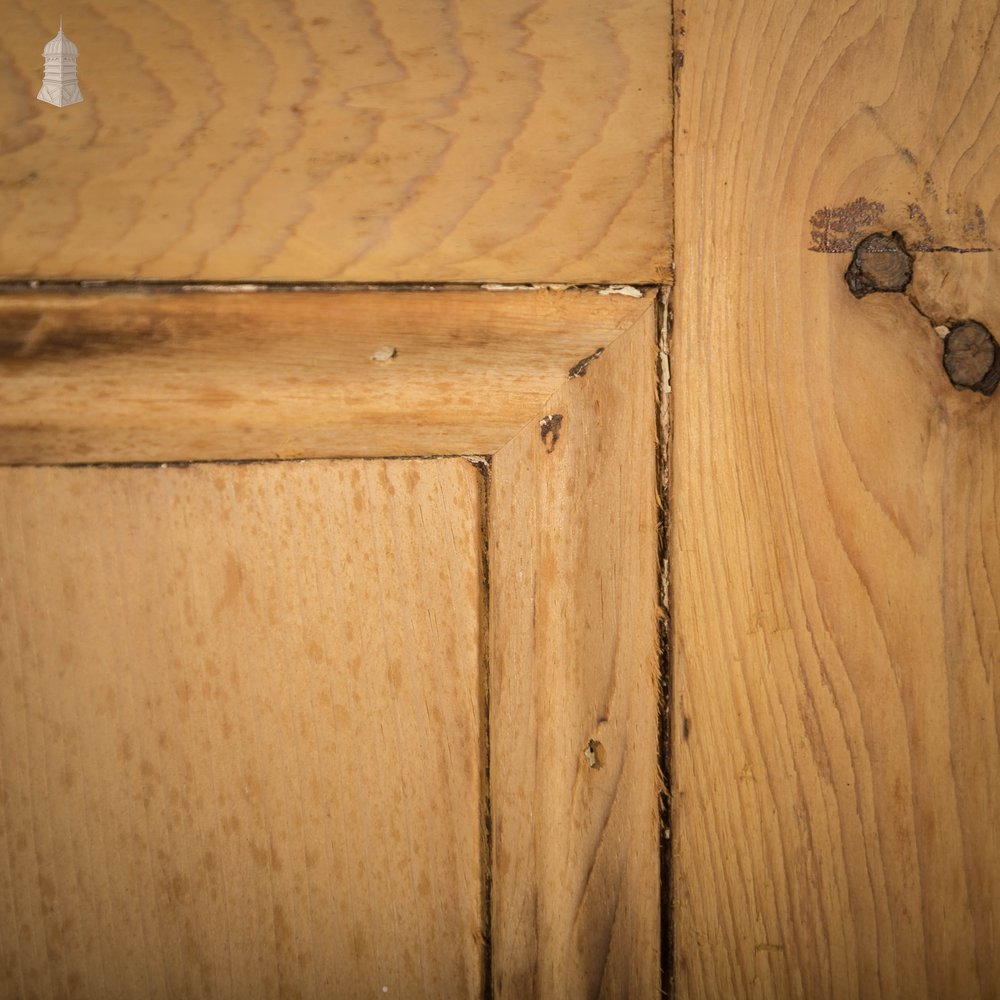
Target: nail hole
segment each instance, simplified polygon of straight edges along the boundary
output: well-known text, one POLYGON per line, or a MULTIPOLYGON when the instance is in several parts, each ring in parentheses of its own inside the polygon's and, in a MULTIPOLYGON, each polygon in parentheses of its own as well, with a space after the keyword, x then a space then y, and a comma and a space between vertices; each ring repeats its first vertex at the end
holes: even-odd
POLYGON ((605 751, 602 743, 598 741, 590 739, 584 751, 584 756, 588 766, 592 769, 599 769, 603 767, 605 762, 605 751))

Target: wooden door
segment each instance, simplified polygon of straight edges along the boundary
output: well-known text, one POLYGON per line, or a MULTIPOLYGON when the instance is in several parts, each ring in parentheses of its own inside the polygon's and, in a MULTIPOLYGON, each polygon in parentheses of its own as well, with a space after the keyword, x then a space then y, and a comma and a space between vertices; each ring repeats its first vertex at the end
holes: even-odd
MULTIPOLYGON (((434 705, 477 747, 478 769, 461 778, 462 826, 369 867, 434 863, 435 885, 464 884, 463 908, 435 908, 394 880, 394 905, 427 921, 383 923, 376 892, 366 914, 311 919, 286 869, 265 876, 309 934, 331 945, 355 932, 390 955, 448 951, 406 982, 413 994, 450 990, 519 997, 996 997, 1000 842, 996 488, 997 258, 1000 204, 998 4, 921 0, 678 4, 653 0, 509 3, 184 2, 138 6, 99 0, 65 23, 79 49, 83 103, 60 111, 36 103, 40 47, 55 31, 59 9, 14 1, 0 43, 0 362, 0 449, 9 528, 5 691, 1 765, 18 777, 16 805, 4 784, 0 970, 44 969, 45 981, 18 979, 12 995, 60 995, 84 950, 58 954, 61 920, 80 916, 94 872, 75 824, 84 801, 142 802, 143 775, 113 759, 100 726, 85 730, 86 781, 64 790, 66 723, 38 707, 76 705, 141 625, 94 630, 113 605, 163 630, 184 611, 136 561, 103 562, 71 596, 52 586, 71 552, 89 567, 105 545, 123 553, 130 509, 149 509, 149 527, 177 532, 168 494, 203 505, 201 556, 137 546, 150 566, 185 565, 200 587, 223 586, 222 545, 256 522, 267 554, 243 579, 270 596, 264 563, 282 567, 294 600, 307 577, 319 617, 343 580, 298 533, 293 566, 259 498, 247 509, 184 485, 215 476, 231 499, 241 477, 272 476, 290 498, 297 478, 413 468, 419 509, 374 486, 337 544, 373 555, 356 589, 411 610, 393 635, 442 618, 437 581, 445 558, 478 581, 448 620, 455 654, 415 639, 414 709, 397 717, 411 734, 434 705), (61 646, 84 633, 97 657, 63 689, 61 646), (419 564, 412 588, 386 575, 385 520, 395 525, 391 547, 419 564), (72 514, 64 484, 88 476, 109 510, 72 514), (864 281, 845 277, 860 242, 879 233, 864 281), (962 350, 952 331, 974 320, 978 344, 962 350), (67 528, 32 520, 47 508, 67 511, 67 528), (59 841, 59 877, 38 866, 59 841)), ((148 974, 174 960, 183 989, 197 989, 197 958, 212 954, 213 996, 239 992, 225 949, 242 944, 270 969, 262 994, 294 995, 292 976, 328 968, 261 935, 240 938, 238 914, 275 915, 251 852, 210 912, 211 937, 185 942, 176 919, 197 897, 132 899, 147 844, 202 845, 215 829, 209 806, 139 839, 97 901, 126 900, 143 929, 164 917, 166 950, 149 950, 148 974)), ((426 726, 426 772, 381 728, 372 749, 394 764, 372 790, 365 770, 341 796, 391 825, 394 789, 412 789, 428 834, 456 818, 435 808, 443 774, 459 780, 426 726)), ((243 722, 309 698, 309 657, 297 659, 301 699, 274 693, 268 658, 307 643, 291 617, 247 651, 260 656, 251 696, 225 695, 243 722)), ((263 776, 282 773, 281 747, 308 768, 337 770, 336 748, 283 724, 232 744, 225 768, 252 756, 263 776)), ((293 831, 291 789, 278 787, 253 829, 303 856, 332 832, 321 819, 293 831)), ((359 727, 397 711, 385 658, 376 657, 359 727)), ((324 629, 345 653, 372 637, 328 613, 324 629)), ((148 664, 176 661, 184 631, 149 653, 148 664)), ((250 646, 242 618, 221 621, 233 650, 250 646)), ((388 987, 358 958, 357 989, 388 987)), ((297 531, 328 508, 304 496, 297 531)), ((326 863, 357 857, 347 841, 326 863)), ((113 911, 125 943, 136 930, 113 911)))

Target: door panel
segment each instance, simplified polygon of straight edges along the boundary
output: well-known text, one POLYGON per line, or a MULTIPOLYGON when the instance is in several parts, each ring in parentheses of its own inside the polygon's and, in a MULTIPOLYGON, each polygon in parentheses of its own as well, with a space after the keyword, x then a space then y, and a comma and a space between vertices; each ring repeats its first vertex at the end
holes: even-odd
POLYGON ((172 997, 479 996, 483 977, 483 621, 481 476, 467 461, 360 461, 99 468, 4 468, 0 474, 0 995, 172 997))
POLYGON ((669 3, 652 0, 514 0, 444 3, 433 0, 286 0, 172 0, 171 4, 94 0, 73 12, 50 0, 5 3, 0 55, 0 118, 5 130, 0 152, 0 275, 7 277, 329 281, 659 281, 669 265, 669 3), (78 72, 84 102, 60 110, 38 101, 43 47, 56 32, 60 16, 79 51, 78 72))
MULTIPOLYGON (((6 468, 6 578, 17 580, 4 604, 9 704, 0 703, 18 796, 0 818, 13 850, 6 927, 26 926, 3 955, 16 992, 46 994, 67 979, 62 933, 45 900, 54 895, 79 960, 78 885, 106 925, 100 947, 115 954, 139 948, 137 930, 173 978, 166 990, 225 994, 248 985, 225 978, 262 952, 271 976, 263 990, 351 996, 352 974, 373 983, 384 965, 412 994, 553 999, 650 994, 660 989, 663 636, 659 564, 657 376, 660 300, 640 290, 144 293, 11 291, 2 300, 0 394, 6 403, 0 461, 147 461, 197 447, 234 449, 244 463, 189 466, 6 468), (227 884, 150 897, 158 870, 144 857, 151 824, 160 868, 178 852, 197 871, 220 790, 239 785, 245 771, 264 790, 240 807, 256 851, 246 845, 225 870, 227 884), (79 860, 89 839, 53 855, 53 833, 39 833, 56 797, 62 832, 84 828, 77 817, 96 799, 131 836, 133 850, 113 863, 95 851, 100 874, 117 880, 96 903, 79 860), (66 752, 62 717, 80 703, 107 714, 101 696, 128 680, 128 723, 103 722, 84 784, 71 800, 55 780, 66 752), (471 441, 492 443, 491 454, 469 461, 245 462, 287 447, 305 450, 359 446, 368 453, 400 442, 460 453, 471 441), (336 883, 314 890, 310 867, 288 869, 287 855, 330 843, 336 883), (277 878, 283 925, 297 913, 296 966, 265 929, 278 926, 270 894, 277 878), (211 640, 255 674, 209 674, 200 642, 211 640), (165 755, 170 773, 199 784, 203 800, 184 803, 159 773, 142 771, 165 755), (65 693, 61 662, 88 643, 101 654, 65 693), (147 734, 147 716, 179 718, 181 742, 164 750, 147 734), (216 943, 200 951, 202 935, 182 937, 175 911, 196 912, 216 943), (221 703, 226 713, 222 765, 215 765, 221 703), (116 725, 129 739, 129 760, 115 757, 116 725), (209 771, 195 771, 187 746, 201 746, 209 771), (195 700, 197 727, 170 679, 195 700), (377 362, 373 345, 398 346, 397 355, 377 362), (267 868, 272 843, 285 853, 275 872, 267 868), (455 941, 456 952, 440 959, 441 940, 455 941), (272 661, 300 665, 274 677, 272 661)), ((145 996, 140 955, 100 973, 99 993, 145 996)))

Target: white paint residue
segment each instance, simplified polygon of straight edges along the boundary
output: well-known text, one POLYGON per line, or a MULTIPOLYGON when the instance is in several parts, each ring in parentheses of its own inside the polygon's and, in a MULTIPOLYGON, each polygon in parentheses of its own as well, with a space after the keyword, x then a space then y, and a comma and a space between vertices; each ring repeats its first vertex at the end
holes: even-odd
POLYGON ((565 285, 539 284, 515 284, 487 283, 480 286, 482 290, 491 291, 529 291, 552 290, 565 290, 571 286, 565 285))
POLYGON ((182 291, 192 291, 218 293, 232 293, 262 291, 266 291, 269 287, 265 284, 253 283, 242 283, 240 284, 226 284, 222 285, 214 284, 184 284, 180 287, 182 291))
POLYGON ((618 285, 598 286, 586 284, 549 283, 529 284, 518 284, 486 283, 479 286, 482 290, 503 292, 508 291, 565 291, 569 290, 588 291, 596 290, 599 295, 622 295, 635 298, 644 298, 644 292, 635 286, 627 285, 618 285))
POLYGON ((377 348, 371 356, 371 360, 378 362, 387 362, 393 359, 396 355, 396 349, 392 346, 387 345, 377 348))

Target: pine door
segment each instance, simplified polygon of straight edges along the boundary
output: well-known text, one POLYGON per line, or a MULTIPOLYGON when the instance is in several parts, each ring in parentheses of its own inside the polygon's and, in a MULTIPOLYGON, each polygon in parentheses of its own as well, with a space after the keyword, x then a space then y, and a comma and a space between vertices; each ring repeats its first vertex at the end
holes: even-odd
POLYGON ((996 0, 706 2, 271 2, 90 3, 76 11, 12 0, 0 45, 0 996, 353 996, 877 998, 997 997, 1000 912, 1000 534, 996 531, 1000 298, 1000 40, 996 0), (60 109, 34 99, 59 15, 77 48, 82 102, 60 109))

